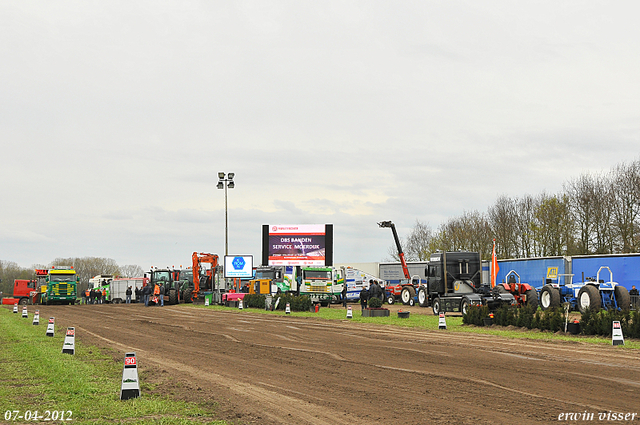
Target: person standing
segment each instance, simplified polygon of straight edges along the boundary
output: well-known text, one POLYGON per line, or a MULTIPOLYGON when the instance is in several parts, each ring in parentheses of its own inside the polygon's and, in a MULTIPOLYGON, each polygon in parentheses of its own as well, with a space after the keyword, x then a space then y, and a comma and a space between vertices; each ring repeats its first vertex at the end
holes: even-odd
POLYGON ((159 288, 160 306, 163 307, 164 305, 164 299, 165 289, 163 285, 161 284, 160 283, 159 288))
POLYGON ((360 292, 359 297, 361 305, 361 309, 363 310, 368 307, 367 306, 368 301, 369 297, 369 292, 367 288, 363 284, 363 288, 360 292))
POLYGON ((128 286, 126 292, 125 291, 126 297, 126 304, 130 304, 131 302, 132 290, 131 286, 128 286))
POLYGON ((142 295, 141 289, 140 288, 136 286, 135 291, 136 301, 137 303, 141 303, 142 301, 141 297, 142 295))
POLYGON ((343 284, 342 294, 341 292, 343 307, 346 308, 347 308, 347 285, 346 280, 343 284))
POLYGON ((107 297, 106 288, 103 288, 102 291, 102 303, 106 303, 107 299, 107 297))
POLYGON ((97 304, 102 304, 102 291, 99 289, 98 288, 96 292, 97 304))

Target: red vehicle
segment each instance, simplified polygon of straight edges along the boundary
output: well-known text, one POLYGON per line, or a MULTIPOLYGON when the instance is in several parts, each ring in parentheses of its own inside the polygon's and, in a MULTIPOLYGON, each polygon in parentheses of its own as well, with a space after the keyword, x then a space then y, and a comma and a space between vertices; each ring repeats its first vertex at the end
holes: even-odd
POLYGON ((32 302, 34 296, 38 294, 37 284, 36 280, 17 279, 14 281, 13 296, 11 297, 3 297, 2 304, 8 305, 12 305, 18 303, 21 305, 26 305, 32 302))
POLYGON ((518 308, 526 305, 537 309, 539 303, 538 300, 538 296, 536 290, 530 285, 526 283, 520 283, 520 277, 516 271, 512 270, 505 277, 506 283, 502 283, 496 284, 494 290, 500 293, 511 293, 516 300, 518 308))

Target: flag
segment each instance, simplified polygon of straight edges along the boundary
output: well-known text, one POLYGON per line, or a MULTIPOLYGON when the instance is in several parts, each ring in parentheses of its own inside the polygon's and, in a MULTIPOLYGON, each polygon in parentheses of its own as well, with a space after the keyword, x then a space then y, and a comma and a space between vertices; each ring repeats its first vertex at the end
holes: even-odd
POLYGON ((496 252, 495 243, 495 239, 493 239, 492 264, 491 262, 491 287, 494 288, 497 282, 497 276, 499 269, 499 265, 498 267, 496 252))

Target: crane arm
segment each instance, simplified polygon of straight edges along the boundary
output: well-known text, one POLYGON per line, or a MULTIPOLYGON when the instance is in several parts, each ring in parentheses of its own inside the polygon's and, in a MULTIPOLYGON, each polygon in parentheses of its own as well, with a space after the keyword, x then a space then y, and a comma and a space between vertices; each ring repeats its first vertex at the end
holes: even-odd
POLYGON ((378 223, 377 224, 382 228, 391 228, 396 245, 405 278, 411 281, 411 276, 408 269, 403 251, 401 245, 394 223, 391 221, 383 221, 378 223))

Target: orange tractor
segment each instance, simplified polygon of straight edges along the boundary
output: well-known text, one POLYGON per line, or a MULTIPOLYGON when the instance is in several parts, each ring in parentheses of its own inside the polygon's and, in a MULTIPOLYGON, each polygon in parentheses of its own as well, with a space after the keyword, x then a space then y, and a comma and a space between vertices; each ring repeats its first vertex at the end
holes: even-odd
POLYGON ((520 283, 520 277, 516 271, 512 270, 505 277, 506 283, 498 283, 493 290, 499 293, 511 293, 515 298, 518 307, 526 306, 530 306, 537 310, 538 304, 539 305, 537 291, 532 286, 526 283, 520 283))

